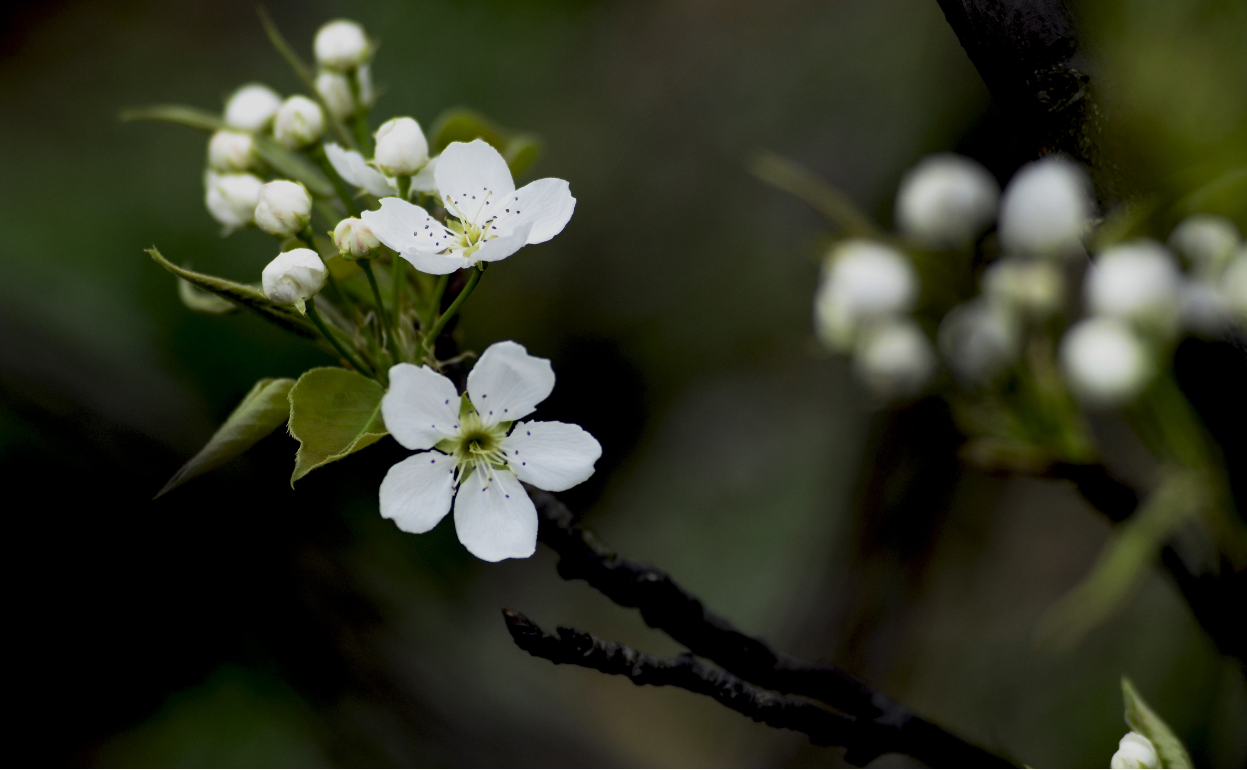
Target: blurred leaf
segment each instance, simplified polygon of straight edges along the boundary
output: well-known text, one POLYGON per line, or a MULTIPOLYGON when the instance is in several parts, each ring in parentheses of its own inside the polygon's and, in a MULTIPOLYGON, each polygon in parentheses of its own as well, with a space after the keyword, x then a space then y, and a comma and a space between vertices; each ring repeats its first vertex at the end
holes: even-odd
POLYGON ((226 314, 238 311, 240 306, 217 295, 198 289, 185 278, 177 277, 179 297, 186 307, 196 312, 211 314, 226 314))
POLYGON ((312 194, 318 197, 327 198, 335 196, 333 186, 324 174, 313 162, 303 155, 287 149, 266 135, 253 134, 257 154, 277 172, 286 178, 303 183, 312 194))
POLYGON ((542 146, 539 139, 532 135, 519 135, 509 140, 503 154, 513 175, 518 177, 538 160, 542 151, 542 146))
POLYGON ((162 121, 210 132, 226 128, 226 124, 219 115, 198 108, 181 105, 154 105, 146 107, 127 109, 120 112, 120 118, 123 122, 142 121, 162 121))
POLYGON ((750 160, 746 167, 758 179, 790 194, 805 202, 821 214, 846 237, 879 236, 878 230, 872 221, 844 194, 795 163, 774 153, 763 151, 750 160))
POLYGON ((339 368, 325 367, 310 370, 302 375, 290 393, 290 432, 300 443, 291 484, 315 469, 366 447, 387 435, 380 411, 381 400, 385 390, 380 384, 364 375, 339 368))
POLYGON ((145 250, 165 269, 199 288, 252 310, 279 326, 300 336, 320 342, 322 338, 314 325, 292 308, 274 303, 255 287, 200 273, 176 266, 167 260, 156 248, 145 250))
POLYGON ((288 395, 296 381, 286 378, 267 378, 258 381, 203 448, 175 474, 157 494, 158 498, 189 480, 216 468, 245 451, 287 421, 290 411, 288 395))
POLYGON ((439 155, 451 142, 469 142, 479 138, 487 142, 501 153, 506 160, 513 176, 517 176, 530 167, 540 155, 541 145, 538 139, 531 135, 512 135, 475 111, 463 108, 455 108, 442 113, 434 123, 432 131, 432 152, 439 155))
POLYGON ((1162 768, 1193 768, 1192 760, 1182 743, 1168 726, 1146 703, 1138 693, 1128 678, 1123 677, 1121 682, 1125 707, 1125 719, 1131 730, 1142 735, 1151 741, 1157 752, 1162 768))

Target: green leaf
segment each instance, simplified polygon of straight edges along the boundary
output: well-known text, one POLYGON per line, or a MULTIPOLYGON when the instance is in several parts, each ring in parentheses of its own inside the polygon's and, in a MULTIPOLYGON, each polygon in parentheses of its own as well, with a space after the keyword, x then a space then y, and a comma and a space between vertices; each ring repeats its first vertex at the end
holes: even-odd
POLYGON ((513 176, 519 176, 536 162, 542 151, 541 142, 533 135, 518 135, 510 140, 503 151, 503 155, 507 162, 513 176))
POLYGON ((484 140, 500 152, 506 160, 513 175, 517 176, 532 165, 540 155, 541 147, 539 140, 531 135, 513 135, 474 111, 462 108, 455 108, 442 113, 434 124, 432 132, 432 152, 439 155, 451 142, 468 142, 478 139, 484 140))
POLYGON ((1121 682, 1125 707, 1125 719, 1131 730, 1142 735, 1151 741, 1157 752, 1162 768, 1193 768, 1192 760, 1182 743, 1168 726, 1146 703, 1138 693, 1128 678, 1123 677, 1121 682))
POLYGON ((300 443, 291 484, 315 469, 366 447, 387 435, 380 409, 384 388, 377 382, 361 374, 340 368, 325 367, 310 370, 302 375, 290 393, 290 432, 300 443))
POLYGON ((267 378, 257 382, 205 446, 172 477, 157 494, 158 498, 191 479, 216 468, 245 451, 285 422, 289 414, 288 394, 296 382, 288 378, 267 378))
POLYGON ((120 113, 120 120, 124 122, 141 121, 160 121, 173 123, 191 128, 210 132, 226 128, 224 121, 219 115, 198 108, 181 105, 153 105, 146 107, 126 109, 120 113))
POLYGON ((327 198, 335 196, 333 186, 324 174, 313 162, 303 155, 287 149, 270 137, 260 134, 253 134, 257 154, 279 174, 294 181, 302 182, 310 193, 318 197, 327 198))
POLYGON ((185 306, 193 311, 208 314, 226 314, 238 311, 240 306, 217 295, 200 290, 184 278, 177 277, 179 297, 185 306))
POLYGON ((168 261, 156 248, 145 250, 159 264, 167 270, 197 287, 224 299, 250 309, 279 326, 300 336, 320 342, 322 338, 314 325, 292 308, 272 302, 256 287, 181 268, 168 261))

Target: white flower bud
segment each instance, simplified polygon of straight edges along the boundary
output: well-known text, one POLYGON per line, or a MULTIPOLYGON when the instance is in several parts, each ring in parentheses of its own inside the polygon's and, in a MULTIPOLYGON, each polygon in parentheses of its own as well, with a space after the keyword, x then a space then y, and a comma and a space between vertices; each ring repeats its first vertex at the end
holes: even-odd
POLYGON ((953 374, 964 384, 972 386, 984 384, 993 378, 1017 358, 1021 343, 1020 326, 1015 316, 1001 305, 979 299, 954 307, 941 322, 938 338, 940 349, 953 374))
POLYGON ((983 293, 993 301, 1020 313, 1037 318, 1045 318, 1061 308, 1065 295, 1064 279, 1060 267, 1047 260, 1040 260, 1009 257, 996 261, 985 270, 982 279, 983 293))
POLYGON ((1208 337, 1215 337, 1225 331, 1230 317, 1230 306, 1216 284, 1208 280, 1200 278, 1192 278, 1184 281, 1181 287, 1180 296, 1181 308, 1180 315, 1183 328, 1208 337))
POLYGON ((326 268, 320 256, 313 249, 300 248, 281 253, 264 268, 262 275, 262 286, 265 295, 274 302, 284 305, 294 305, 301 308, 303 303, 318 293, 324 286, 326 279, 326 268))
POLYGON ((914 305, 918 294, 918 281, 912 266, 903 254, 890 246, 869 240, 854 239, 845 241, 834 247, 824 265, 822 278, 815 300, 816 326, 821 337, 833 348, 844 350, 852 346, 854 332, 862 322, 907 311, 914 305))
POLYGON ((227 101, 224 117, 226 124, 234 128, 250 131, 257 131, 266 128, 281 106, 281 97, 269 87, 262 84, 248 84, 239 88, 227 101))
POLYGON ((255 165, 257 158, 252 137, 249 133, 221 130, 214 133, 209 143, 208 164, 212 170, 222 173, 245 171, 255 165))
POLYGON ((411 118, 394 118, 381 125, 376 134, 375 161, 382 172, 389 176, 410 175, 419 171, 429 161, 427 141, 417 121, 411 118))
POLYGON ((1218 286, 1219 292, 1225 303, 1229 312, 1241 321, 1247 320, 1247 249, 1241 249, 1230 261, 1222 275, 1218 286))
POLYGON ((380 241, 362 220, 355 218, 348 218, 340 221, 333 232, 333 241, 344 258, 353 259, 369 256, 372 251, 380 247, 380 241))
POLYGON ((361 25, 349 20, 335 20, 322 26, 316 35, 314 41, 314 51, 317 62, 323 67, 341 70, 349 70, 367 62, 371 52, 369 42, 361 25))
POLYGON ((969 243, 993 221, 1000 193, 998 184, 986 169, 971 159, 950 152, 925 157, 902 178, 897 196, 895 216, 901 231, 914 240, 935 247, 955 247, 969 243))
POLYGON ((1196 214, 1187 217, 1172 231, 1168 243, 1199 274, 1211 277, 1219 275, 1232 256, 1241 239, 1238 229, 1234 222, 1225 217, 1205 214, 1196 214))
POLYGON ((209 170, 205 175, 206 205, 212 216, 223 226, 226 234, 252 222, 263 182, 255 176, 247 173, 231 174, 217 174, 209 170))
POLYGON ((999 216, 999 238, 1008 253, 1054 258, 1075 255, 1082 251, 1082 239, 1088 229, 1092 208, 1089 181, 1081 168, 1070 160, 1057 156, 1049 156, 1023 166, 1004 189, 999 216))
POLYGON ((906 397, 916 394, 930 379, 937 363, 932 345, 917 323, 907 318, 893 318, 869 326, 862 331, 854 350, 853 366, 858 376, 878 395, 888 398, 906 397))
POLYGON ((306 97, 297 95, 289 98, 283 103, 277 113, 274 125, 274 137, 284 146, 290 149, 298 149, 314 142, 324 133, 325 119, 319 104, 306 97))
POLYGON ((1125 319, 1163 330, 1171 329, 1180 309, 1181 274, 1171 254, 1156 241, 1141 239, 1111 247, 1100 254, 1087 272, 1084 285, 1085 299, 1091 312, 1125 319))
POLYGON ((263 185, 260 189, 254 215, 257 225, 266 232, 279 237, 289 237, 301 233, 310 220, 312 201, 302 184, 284 180, 278 180, 263 185))
POLYGON ((363 106, 370 107, 373 105, 375 97, 369 64, 363 64, 358 67, 355 72, 356 81, 359 99, 363 106))
POLYGON ((335 71, 323 70, 318 75, 315 82, 316 89, 333 116, 340 119, 350 116, 355 111, 355 102, 347 76, 335 71))
POLYGON ((1141 769, 1161 768, 1161 764, 1154 746, 1148 738, 1132 731, 1127 733, 1119 742, 1119 748, 1112 758, 1110 767, 1114 770, 1141 769))
POLYGON ((1123 404, 1134 398, 1148 385, 1154 372, 1154 366, 1144 342, 1130 326, 1119 319, 1108 317, 1096 317, 1079 321, 1067 331, 1060 344, 1060 361, 1069 385, 1076 396, 1093 406, 1110 406, 1123 404))

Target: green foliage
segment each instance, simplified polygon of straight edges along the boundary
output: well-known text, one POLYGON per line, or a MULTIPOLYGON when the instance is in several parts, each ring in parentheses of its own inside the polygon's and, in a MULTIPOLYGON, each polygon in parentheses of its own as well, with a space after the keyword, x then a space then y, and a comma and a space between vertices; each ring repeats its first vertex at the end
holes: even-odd
POLYGON ((384 388, 375 381, 361 374, 339 368, 325 367, 310 370, 302 375, 289 394, 290 408, 290 432, 300 443, 291 484, 315 469, 366 447, 387 435, 380 410, 384 388))
POLYGON ((157 498, 195 477, 212 470, 245 451, 285 422, 290 411, 288 396, 296 381, 288 378, 267 378, 258 381, 203 448, 175 474, 157 494, 157 498))
POLYGON ((1138 693, 1128 678, 1123 677, 1121 681, 1125 711, 1125 719, 1131 730, 1142 735, 1151 741, 1157 752, 1162 768, 1190 768, 1194 766, 1188 753, 1182 743, 1168 726, 1146 703, 1138 693))
POLYGON ((238 311, 241 307, 228 300, 214 294, 199 289, 184 278, 178 277, 178 294, 180 299, 187 308, 197 312, 208 314, 227 314, 238 311))
POLYGON ((120 120, 124 122, 141 121, 159 121, 172 123, 199 130, 211 132, 227 128, 222 118, 214 113, 194 107, 179 105, 153 105, 145 107, 126 109, 120 113, 120 120))
POLYGON ((474 111, 460 108, 446 111, 436 120, 431 133, 431 148, 434 153, 441 153, 451 142, 469 142, 479 138, 490 144, 504 156, 513 175, 517 177, 537 160, 541 151, 541 144, 535 136, 524 134, 511 134, 474 111))

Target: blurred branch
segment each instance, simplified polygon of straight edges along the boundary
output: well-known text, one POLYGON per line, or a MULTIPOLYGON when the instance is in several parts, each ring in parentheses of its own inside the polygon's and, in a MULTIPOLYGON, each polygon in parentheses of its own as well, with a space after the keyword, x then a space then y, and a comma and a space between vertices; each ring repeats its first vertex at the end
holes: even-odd
POLYGON ((849 674, 828 663, 810 662, 778 653, 766 643, 735 628, 730 622, 708 611, 700 600, 682 588, 665 571, 618 556, 577 525, 573 515, 554 495, 530 487, 529 491, 540 516, 539 539, 559 554, 558 572, 565 580, 581 579, 619 605, 638 608, 646 624, 663 631, 695 655, 714 661, 735 676, 761 688, 817 699, 871 726, 864 736, 855 732, 849 760, 862 765, 882 753, 902 752, 933 766, 1009 766, 1008 762, 967 742, 925 720, 849 674))
POLYGON ((808 170, 790 160, 769 151, 762 151, 749 160, 747 169, 758 179, 790 194, 805 202, 821 214, 846 237, 878 236, 879 232, 873 223, 846 195, 820 179, 808 170))

